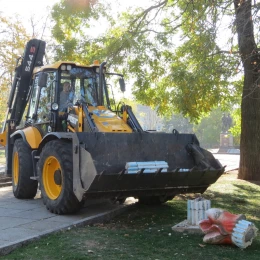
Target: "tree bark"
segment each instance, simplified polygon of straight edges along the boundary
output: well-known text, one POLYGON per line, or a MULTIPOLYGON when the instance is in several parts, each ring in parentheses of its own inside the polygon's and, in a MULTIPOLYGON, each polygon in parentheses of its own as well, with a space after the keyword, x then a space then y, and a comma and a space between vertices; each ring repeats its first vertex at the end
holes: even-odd
POLYGON ((257 50, 257 46, 255 42, 252 15, 252 10, 251 0, 234 0, 235 13, 236 17, 236 25, 238 36, 239 49, 244 69, 244 82, 241 107, 241 130, 240 153, 240 165, 238 178, 246 180, 260 180, 260 160, 259 156, 260 150, 260 75, 260 56, 257 50))

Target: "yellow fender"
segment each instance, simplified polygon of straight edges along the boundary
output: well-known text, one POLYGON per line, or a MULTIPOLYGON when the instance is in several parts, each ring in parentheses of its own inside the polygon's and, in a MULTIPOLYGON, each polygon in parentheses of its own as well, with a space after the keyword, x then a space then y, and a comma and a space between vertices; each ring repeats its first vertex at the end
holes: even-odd
POLYGON ((5 146, 6 146, 6 137, 7 133, 6 130, 1 133, 0 134, 0 145, 5 146))
POLYGON ((18 135, 21 135, 24 140, 25 141, 26 141, 31 148, 32 149, 37 149, 39 146, 42 140, 42 136, 40 132, 37 128, 33 127, 28 127, 21 130, 19 130, 15 132, 11 135, 12 138, 18 135))

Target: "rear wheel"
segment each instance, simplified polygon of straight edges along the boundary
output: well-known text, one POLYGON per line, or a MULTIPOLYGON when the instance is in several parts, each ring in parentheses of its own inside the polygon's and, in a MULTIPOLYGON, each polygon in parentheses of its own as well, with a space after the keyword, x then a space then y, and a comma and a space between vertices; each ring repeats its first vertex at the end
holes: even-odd
POLYGON ((60 140, 54 140, 46 144, 41 154, 39 162, 39 177, 41 189, 42 197, 47 209, 54 213, 59 214, 63 214, 77 212, 80 208, 81 204, 76 197, 73 191, 73 169, 72 152, 72 148, 71 144, 60 140))
POLYGON ((17 139, 14 144, 12 159, 12 179, 13 193, 16 198, 23 199, 29 199, 34 198, 37 192, 38 182, 29 178, 33 176, 33 169, 31 151, 30 147, 21 139, 17 139))

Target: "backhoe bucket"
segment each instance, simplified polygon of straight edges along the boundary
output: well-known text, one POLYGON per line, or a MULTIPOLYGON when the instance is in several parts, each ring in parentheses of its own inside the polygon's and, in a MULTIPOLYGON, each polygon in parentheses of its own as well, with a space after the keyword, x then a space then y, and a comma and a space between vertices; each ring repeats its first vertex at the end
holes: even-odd
MULTIPOLYGON (((186 193, 202 193, 213 183, 219 178, 224 171, 224 167, 216 160, 210 152, 201 148, 195 135, 191 134, 146 133, 77 133, 79 147, 78 152, 79 155, 78 164, 81 182, 84 192, 84 198, 125 197, 132 196, 136 197, 143 196, 163 196, 172 197, 177 194, 186 193), (131 169, 129 167, 133 165, 131 169)), ((83 195, 80 193, 75 193, 80 201, 83 195)))

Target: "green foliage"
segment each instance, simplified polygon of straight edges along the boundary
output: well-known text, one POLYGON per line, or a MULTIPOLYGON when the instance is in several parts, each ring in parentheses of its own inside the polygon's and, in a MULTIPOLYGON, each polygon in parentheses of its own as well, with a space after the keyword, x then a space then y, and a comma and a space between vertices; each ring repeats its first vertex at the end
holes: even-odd
POLYGON ((232 109, 231 109, 227 111, 223 111, 219 108, 217 108, 212 110, 210 114, 206 117, 205 117, 196 125, 194 125, 193 130, 199 140, 201 145, 207 148, 210 148, 219 147, 220 141, 220 135, 222 128, 222 115, 223 113, 230 114, 232 118, 232 126, 229 130, 232 134, 234 138, 234 145, 239 145, 240 141, 241 125, 240 108, 232 109))
MULTIPOLYGON (((232 116, 233 124, 231 128, 230 127, 230 131, 234 137, 234 145, 239 145, 240 143, 241 125, 241 108, 240 106, 236 106, 232 111, 231 116, 232 116)), ((236 82, 237 86, 236 87, 241 89, 241 93, 242 91, 241 85, 242 87, 243 85, 243 77, 241 80, 236 82)), ((241 101, 241 96, 240 99, 241 101)))
POLYGON ((159 117, 156 110, 152 110, 150 107, 137 104, 136 108, 136 112, 135 114, 139 122, 144 130, 151 130, 162 131, 163 126, 162 119, 163 118, 159 117))
POLYGON ((174 114, 169 118, 165 117, 163 122, 164 124, 164 131, 167 132, 171 132, 175 129, 180 133, 192 133, 193 131, 193 124, 189 122, 190 121, 186 118, 185 118, 180 114, 174 114))
POLYGON ((242 87, 235 83, 241 57, 233 53, 237 50, 237 45, 231 46, 231 39, 227 38, 225 43, 229 44, 228 49, 223 51, 218 44, 218 36, 222 29, 219 22, 223 17, 231 12, 231 2, 221 1, 216 2, 194 1, 175 1, 151 1, 151 7, 144 9, 140 8, 127 10, 119 14, 112 16, 109 11, 108 6, 104 2, 91 4, 84 12, 80 10, 74 10, 70 18, 67 17, 68 8, 65 0, 55 6, 53 12, 53 17, 55 21, 53 32, 61 47, 57 52, 58 57, 84 62, 93 59, 108 60, 108 66, 116 70, 121 70, 133 83, 133 92, 138 102, 149 106, 154 109, 156 107, 159 114, 169 116, 174 112, 180 113, 196 122, 202 117, 208 114, 212 108, 220 106, 225 109, 238 102, 242 87), (105 33, 98 35, 90 36, 89 30, 91 19, 101 18, 101 13, 107 24, 105 33))
POLYGON ((96 35, 95 31, 98 27, 97 20, 100 18, 104 19, 108 16, 106 11, 109 11, 109 7, 102 4, 95 0, 86 1, 76 0, 62 0, 62 1, 54 5, 51 14, 55 23, 52 29, 52 33, 59 45, 56 50, 56 60, 68 60, 78 62, 85 64, 90 64, 92 60, 100 58, 100 51, 102 52, 103 46, 99 45, 99 41, 95 40, 96 35))
POLYGON ((239 145, 240 143, 241 124, 241 110, 242 109, 238 108, 234 110, 232 114, 233 124, 232 129, 231 127, 230 131, 234 137, 234 143, 235 145, 239 145))
POLYGON ((222 113, 223 113, 219 107, 218 109, 214 109, 207 117, 203 118, 199 124, 198 125, 194 125, 194 131, 202 147, 210 148, 219 147, 221 129, 222 123, 221 119, 222 117, 222 113))
POLYGON ((19 56, 19 48, 23 50, 26 43, 29 39, 29 37, 26 31, 21 22, 18 18, 13 19, 1 16, 0 19, 0 29, 1 27, 0 36, 0 85, 1 89, 0 104, 0 122, 4 121, 5 113, 7 107, 7 103, 9 92, 10 87, 11 87, 14 75, 16 60, 19 56))

